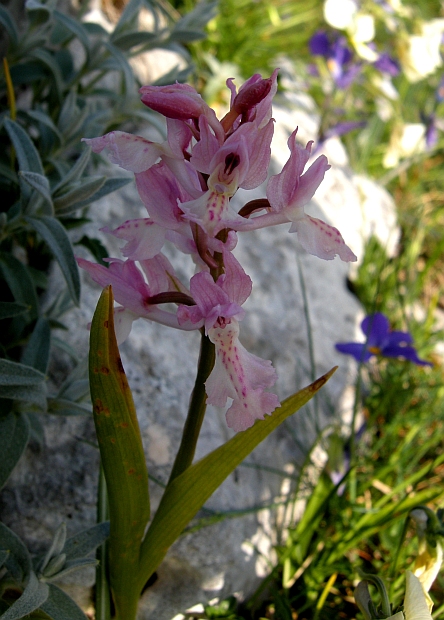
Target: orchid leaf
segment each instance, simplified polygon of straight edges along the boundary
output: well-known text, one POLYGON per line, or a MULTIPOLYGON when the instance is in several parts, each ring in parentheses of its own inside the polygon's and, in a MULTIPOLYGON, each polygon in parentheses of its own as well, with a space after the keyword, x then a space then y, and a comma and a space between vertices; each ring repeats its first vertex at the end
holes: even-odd
POLYGON ((180 535, 187 524, 213 493, 239 464, 274 430, 288 417, 296 412, 311 399, 328 380, 337 368, 333 369, 302 390, 285 400, 281 406, 263 420, 258 420, 251 428, 237 434, 230 440, 187 469, 167 486, 158 509, 142 544, 140 560, 140 585, 142 586, 157 568, 171 545, 180 535))
POLYGON ((109 555, 110 561, 110 581, 117 610, 124 617, 133 618, 130 610, 134 611, 140 592, 136 576, 140 545, 150 515, 148 483, 148 475, 138 422, 131 393, 120 358, 114 330, 112 287, 106 287, 102 293, 93 318, 91 330, 89 367, 92 403, 97 435, 108 492, 110 523, 109 555))

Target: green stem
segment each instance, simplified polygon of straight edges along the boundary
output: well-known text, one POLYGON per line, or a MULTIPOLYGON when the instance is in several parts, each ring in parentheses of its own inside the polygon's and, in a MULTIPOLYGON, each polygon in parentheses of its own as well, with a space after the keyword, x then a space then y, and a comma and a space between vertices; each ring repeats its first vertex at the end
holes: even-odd
POLYGON ((194 388, 191 396, 190 403, 180 446, 173 466, 168 484, 187 469, 192 463, 194 456, 197 442, 204 417, 206 409, 206 400, 205 383, 214 366, 215 358, 215 350, 214 345, 202 331, 200 354, 196 378, 194 388))
MULTIPOLYGON (((95 616, 96 620, 111 620, 111 607, 110 605, 111 595, 108 577, 108 545, 105 541, 97 550, 97 556, 98 564, 96 570, 95 599, 95 616)), ((104 472, 102 464, 100 464, 97 509, 97 522, 100 523, 109 519, 108 497, 104 472)))
POLYGON ((360 401, 362 380, 362 375, 361 371, 362 363, 360 363, 358 367, 355 394, 351 424, 350 433, 350 465, 349 484, 350 500, 351 504, 354 504, 356 500, 356 488, 357 484, 356 479, 356 427, 356 420, 360 401))

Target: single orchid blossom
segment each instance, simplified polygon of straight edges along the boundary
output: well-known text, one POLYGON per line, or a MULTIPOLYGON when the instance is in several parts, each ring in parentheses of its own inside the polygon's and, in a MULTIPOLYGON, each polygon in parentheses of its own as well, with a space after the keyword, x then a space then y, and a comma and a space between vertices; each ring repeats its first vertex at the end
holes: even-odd
POLYGON ((253 189, 262 183, 266 178, 271 155, 270 145, 273 134, 273 123, 272 119, 261 129, 257 129, 252 122, 244 124, 226 140, 223 145, 219 146, 216 138, 209 130, 206 119, 201 117, 201 140, 193 151, 190 163, 201 172, 209 175, 207 182, 208 191, 197 199, 180 205, 188 219, 197 223, 212 237, 224 228, 235 228, 244 224, 244 219, 231 207, 230 200, 239 187, 246 189, 253 189))
POLYGON ((291 135, 288 142, 291 154, 281 173, 270 178, 267 187, 267 197, 273 210, 284 215, 286 219, 293 223, 289 232, 297 232, 299 242, 310 253, 327 260, 333 259, 337 253, 343 261, 353 261, 357 258, 345 244, 341 235, 337 229, 320 220, 307 215, 304 210, 305 205, 310 201, 324 177, 325 173, 330 167, 326 157, 321 154, 304 174, 303 172, 311 153, 312 142, 308 143, 304 150, 296 142, 296 129, 291 135))
POLYGON ((431 366, 431 363, 419 358, 414 347, 412 346, 413 338, 408 332, 396 331, 391 331, 388 318, 383 313, 375 313, 365 317, 361 324, 361 328, 366 338, 366 342, 362 343, 353 342, 347 343, 338 343, 334 346, 339 352, 351 355, 359 362, 366 363, 372 356, 379 355, 384 357, 397 358, 402 358, 418 365, 426 365, 431 366))
POLYGON ((207 403, 221 407, 225 406, 228 398, 233 401, 226 414, 227 424, 236 431, 246 430, 258 419, 263 419, 264 415, 272 413, 279 404, 277 395, 263 391, 274 384, 277 378, 276 373, 270 361, 262 359, 248 352, 239 341, 239 322, 245 313, 241 307, 251 292, 251 280, 231 253, 224 252, 225 272, 215 283, 208 272, 201 272, 194 275, 190 282, 190 292, 197 306, 178 306, 178 323, 189 328, 193 325, 197 327, 205 327, 205 331, 211 341, 215 345, 216 359, 215 365, 206 383, 207 403))
MULTIPOLYGON (((159 254, 153 258, 140 261, 140 270, 133 260, 108 259, 109 267, 96 264, 81 258, 76 259, 79 266, 87 271, 93 280, 103 287, 112 285, 114 297, 117 303, 130 313, 126 318, 131 317, 131 321, 137 318, 146 318, 165 325, 181 329, 188 329, 179 325, 176 314, 164 310, 157 305, 150 302, 151 298, 160 293, 171 292, 178 292, 187 293, 186 289, 180 283, 171 264, 165 256, 159 254)), ((127 321, 119 314, 118 316, 120 323, 124 323, 122 333, 118 339, 121 343, 123 332, 127 336, 129 332, 127 321)), ((123 312, 119 308, 118 313, 123 312)))

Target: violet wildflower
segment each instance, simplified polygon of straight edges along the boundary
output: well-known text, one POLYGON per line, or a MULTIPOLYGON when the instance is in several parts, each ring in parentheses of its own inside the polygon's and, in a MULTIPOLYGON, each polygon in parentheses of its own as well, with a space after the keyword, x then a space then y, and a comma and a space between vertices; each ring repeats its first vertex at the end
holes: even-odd
POLYGON ((332 42, 325 31, 319 31, 312 36, 309 43, 310 52, 315 56, 321 56, 325 58, 332 77, 337 87, 341 89, 346 89, 356 78, 361 71, 361 63, 353 62, 353 53, 347 44, 344 37, 339 37, 332 42))
POLYGON ((417 354, 415 349, 412 345, 413 339, 410 333, 406 332, 390 330, 390 326, 388 318, 383 313, 375 313, 365 317, 361 324, 361 328, 366 338, 366 342, 362 343, 353 342, 345 343, 338 343, 334 346, 339 352, 351 355, 359 362, 365 363, 373 356, 380 356, 392 358, 401 358, 412 362, 418 365, 432 365, 431 363, 420 359, 417 354))
POLYGON ((392 77, 396 77, 400 72, 400 66, 398 62, 392 57, 386 53, 382 53, 379 57, 373 64, 380 72, 388 74, 392 77))
POLYGON ((265 391, 276 382, 276 373, 270 361, 261 359, 248 352, 239 341, 239 324, 245 313, 242 306, 250 294, 253 283, 232 254, 237 242, 238 233, 283 223, 291 223, 290 232, 297 232, 299 241, 308 252, 328 261, 338 255, 344 262, 357 260, 337 229, 305 213, 305 208, 330 167, 325 156, 319 156, 304 173, 311 154, 311 142, 304 148, 296 143, 296 130, 289 138, 290 157, 282 171, 268 180, 267 198, 252 201, 238 211, 232 206, 231 199, 238 189, 254 189, 266 180, 271 156, 270 146, 274 128, 271 103, 277 89, 277 70, 267 79, 255 74, 237 91, 232 79, 226 81, 231 93, 231 108, 222 120, 218 120, 215 113, 192 87, 181 84, 141 87, 142 102, 167 117, 167 140, 159 144, 131 134, 115 131, 100 137, 85 140, 95 152, 108 151, 111 161, 135 173, 136 185, 149 217, 126 221, 114 230, 102 229, 125 242, 122 253, 126 260, 109 258, 109 269, 80 258, 78 262, 100 286, 113 285, 115 301, 121 305, 115 308, 117 337, 120 342, 127 336, 135 319, 144 318, 183 330, 203 330, 215 347, 215 365, 206 382, 207 403, 224 407, 229 399, 226 423, 236 431, 244 430, 279 406, 277 395, 265 391), (196 267, 196 273, 185 283, 181 282, 162 251, 165 243, 173 244, 179 251, 190 256, 196 267))

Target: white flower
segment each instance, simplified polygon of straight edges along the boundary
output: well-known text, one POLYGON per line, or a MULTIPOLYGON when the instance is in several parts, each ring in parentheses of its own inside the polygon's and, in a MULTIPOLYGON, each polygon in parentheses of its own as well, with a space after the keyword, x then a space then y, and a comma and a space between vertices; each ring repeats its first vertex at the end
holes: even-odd
POLYGON ((406 592, 404 602, 404 611, 396 614, 386 619, 389 620, 412 620, 432 620, 432 618, 428 605, 425 592, 418 578, 409 571, 406 571, 406 592))
POLYGON ((357 4, 354 0, 326 0, 324 4, 324 19, 329 25, 340 30, 344 30, 351 26, 358 9, 357 4))
POLYGON ((423 152, 426 147, 425 134, 426 136, 426 126, 420 123, 408 124, 397 125, 394 129, 391 136, 389 145, 383 159, 383 167, 390 168, 394 167, 398 164, 400 159, 414 155, 423 152))
POLYGON ((374 19, 372 15, 361 13, 356 13, 353 17, 350 25, 348 26, 347 31, 350 37, 352 43, 358 55, 362 58, 370 62, 375 62, 378 58, 378 54, 366 44, 374 39, 375 33, 374 19))
POLYGON ((436 69, 442 65, 442 60, 440 52, 442 37, 444 30, 444 19, 435 19, 421 24, 421 34, 408 36, 407 41, 400 45, 400 59, 407 78, 410 82, 416 82, 434 73, 436 69))

